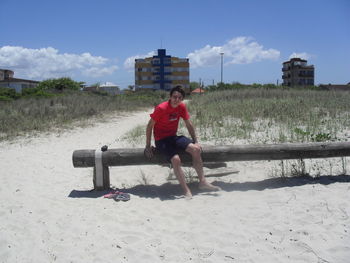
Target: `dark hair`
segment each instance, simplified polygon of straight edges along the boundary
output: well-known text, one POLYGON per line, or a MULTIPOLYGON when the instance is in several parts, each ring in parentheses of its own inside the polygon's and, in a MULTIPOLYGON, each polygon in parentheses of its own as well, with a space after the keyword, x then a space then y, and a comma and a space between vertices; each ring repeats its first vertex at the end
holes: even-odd
POLYGON ((182 97, 185 98, 185 92, 182 87, 181 85, 176 85, 178 86, 173 87, 170 92, 170 96, 172 96, 172 94, 176 91, 180 93, 181 93, 182 97))

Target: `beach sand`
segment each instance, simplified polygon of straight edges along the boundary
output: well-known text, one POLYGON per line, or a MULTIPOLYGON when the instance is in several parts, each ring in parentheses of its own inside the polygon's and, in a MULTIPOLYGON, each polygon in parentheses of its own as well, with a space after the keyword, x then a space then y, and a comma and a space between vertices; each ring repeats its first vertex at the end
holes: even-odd
POLYGON ((72 164, 72 152, 78 149, 97 149, 106 143, 111 148, 128 147, 128 143, 120 138, 137 125, 146 124, 149 117, 147 112, 140 112, 125 116, 118 116, 90 127, 78 128, 59 133, 43 134, 33 138, 21 138, 11 142, 0 142, 0 193, 1 197, 0 214, 0 262, 212 262, 350 262, 350 176, 322 176, 317 179, 303 178, 271 178, 271 162, 232 162, 227 165, 237 172, 221 177, 209 177, 209 181, 223 189, 218 192, 199 192, 195 182, 190 184, 194 196, 190 201, 182 197, 181 189, 177 182, 167 180, 170 172, 169 168, 160 166, 110 167, 111 186, 131 194, 131 199, 125 202, 102 198, 108 191, 92 192, 92 168, 74 168, 72 164))

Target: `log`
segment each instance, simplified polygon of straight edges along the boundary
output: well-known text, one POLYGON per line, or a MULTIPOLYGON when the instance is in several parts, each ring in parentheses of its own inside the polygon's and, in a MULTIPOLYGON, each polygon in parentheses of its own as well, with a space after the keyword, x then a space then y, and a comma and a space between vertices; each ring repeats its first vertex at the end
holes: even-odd
MULTIPOLYGON (((304 143, 282 144, 248 145, 205 146, 203 146, 202 158, 204 162, 217 162, 240 161, 271 160, 302 159, 339 157, 350 156, 350 142, 319 142, 317 143, 304 143)), ((154 157, 150 160, 144 157, 143 148, 109 149, 102 153, 102 163, 104 167, 115 166, 137 165, 158 164, 168 163, 163 156, 156 152, 154 157)), ((73 167, 95 167, 95 150, 77 150, 73 152, 73 167)), ((181 160, 185 163, 191 163, 191 156, 185 152, 180 153, 181 160)))

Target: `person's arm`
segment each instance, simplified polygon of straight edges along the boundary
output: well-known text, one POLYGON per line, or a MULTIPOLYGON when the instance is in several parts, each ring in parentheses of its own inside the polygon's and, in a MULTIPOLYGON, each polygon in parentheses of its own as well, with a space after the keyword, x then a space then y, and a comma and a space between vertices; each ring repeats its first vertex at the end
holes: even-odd
POLYGON ((152 133, 155 123, 155 121, 151 118, 148 123, 146 130, 146 146, 144 152, 145 156, 151 159, 153 156, 153 150, 151 144, 152 133))
POLYGON ((198 143, 198 140, 196 134, 195 129, 191 121, 188 119, 189 120, 184 120, 186 127, 191 137, 194 142, 194 143, 198 143))
POLYGON ((151 141, 152 133, 155 123, 155 121, 151 118, 148 123, 146 130, 146 147, 151 147, 151 141))

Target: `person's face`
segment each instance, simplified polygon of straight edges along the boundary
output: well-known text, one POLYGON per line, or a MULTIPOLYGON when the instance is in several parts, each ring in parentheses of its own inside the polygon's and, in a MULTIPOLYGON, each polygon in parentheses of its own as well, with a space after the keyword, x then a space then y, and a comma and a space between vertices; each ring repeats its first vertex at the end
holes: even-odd
POLYGON ((176 91, 174 91, 170 97, 170 100, 171 106, 175 108, 176 107, 182 102, 183 98, 182 94, 180 92, 176 91))

